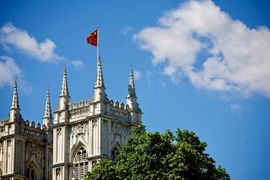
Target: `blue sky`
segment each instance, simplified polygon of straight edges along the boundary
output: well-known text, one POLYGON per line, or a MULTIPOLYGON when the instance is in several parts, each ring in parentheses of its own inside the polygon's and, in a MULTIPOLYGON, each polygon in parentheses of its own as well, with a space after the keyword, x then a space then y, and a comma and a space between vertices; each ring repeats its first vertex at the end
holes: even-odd
POLYGON ((270 33, 268 29, 270 25, 269 2, 261 0, 257 1, 203 1, 139 1, 93 1, 0 1, 0 119, 6 119, 11 104, 13 79, 18 78, 20 107, 23 118, 41 122, 45 107, 45 98, 46 88, 50 86, 52 107, 57 105, 62 79, 63 65, 67 65, 69 89, 72 102, 92 98, 96 69, 96 49, 86 44, 86 37, 98 24, 100 28, 100 48, 102 59, 106 90, 109 98, 123 102, 127 94, 129 67, 132 63, 136 76, 136 88, 140 105, 143 111, 143 122, 149 131, 159 131, 163 132, 167 129, 175 130, 176 128, 192 130, 204 141, 208 143, 207 152, 216 160, 216 164, 226 168, 232 179, 270 179, 269 163, 270 159, 270 99, 270 53, 270 33))

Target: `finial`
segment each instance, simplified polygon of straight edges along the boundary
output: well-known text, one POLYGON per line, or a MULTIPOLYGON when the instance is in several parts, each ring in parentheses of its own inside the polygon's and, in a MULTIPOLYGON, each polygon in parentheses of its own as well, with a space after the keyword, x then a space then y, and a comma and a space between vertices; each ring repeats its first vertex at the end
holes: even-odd
POLYGON ((64 73, 62 73, 66 75, 67 74, 66 71, 66 65, 64 63, 64 73))

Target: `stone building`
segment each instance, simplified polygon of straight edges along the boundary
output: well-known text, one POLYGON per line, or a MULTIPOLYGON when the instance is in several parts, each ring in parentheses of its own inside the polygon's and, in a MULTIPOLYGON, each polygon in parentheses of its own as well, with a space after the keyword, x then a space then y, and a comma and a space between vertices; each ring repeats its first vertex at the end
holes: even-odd
POLYGON ((95 164, 101 159, 111 159, 115 162, 119 152, 127 137, 131 131, 131 127, 141 123, 141 110, 137 102, 137 98, 135 90, 133 72, 131 67, 128 89, 128 93, 125 104, 117 101, 109 100, 106 94, 102 70, 101 60, 100 56, 97 61, 97 72, 96 81, 94 87, 93 97, 78 103, 71 103, 68 88, 68 84, 66 68, 64 69, 62 85, 58 104, 54 112, 54 117, 52 119, 49 90, 47 93, 45 111, 43 118, 43 124, 32 122, 23 118, 20 113, 19 101, 16 80, 14 83, 13 95, 12 102, 8 118, 0 122, 0 179, 7 179, 50 180, 78 180, 83 179, 84 174, 92 169, 95 164))
POLYGON ((43 118, 43 124, 37 123, 36 125, 34 121, 25 120, 21 117, 17 88, 17 84, 15 80, 14 85, 12 103, 10 108, 9 115, 7 119, 0 122, 0 175, 1 179, 50 179, 51 173, 49 165, 52 164, 53 149, 52 130, 52 120, 50 102, 50 97, 49 92, 47 92, 46 105, 45 112, 43 118))

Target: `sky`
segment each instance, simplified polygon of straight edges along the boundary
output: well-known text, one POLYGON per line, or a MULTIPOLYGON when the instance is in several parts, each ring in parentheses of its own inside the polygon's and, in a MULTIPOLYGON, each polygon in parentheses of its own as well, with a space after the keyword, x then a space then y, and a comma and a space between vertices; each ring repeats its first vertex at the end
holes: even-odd
POLYGON ((208 144, 206 151, 213 157, 217 165, 224 167, 233 179, 256 179, 265 180, 270 179, 270 171, 269 167, 270 157, 270 50, 270 15, 269 10, 270 4, 268 0, 210 1, 183 1, 179 0, 161 1, 152 0, 146 1, 126 1, 122 0, 112 1, 96 0, 88 1, 84 0, 78 1, 31 1, 1 0, 0 5, 0 119, 7 119, 12 97, 12 89, 14 78, 18 81, 20 107, 23 118, 38 122, 42 122, 45 107, 46 89, 50 87, 52 108, 56 108, 61 87, 63 68, 67 66, 69 92, 71 97, 71 102, 78 102, 92 97, 96 71, 96 48, 86 43, 86 36, 100 26, 100 47, 106 91, 109 98, 121 102, 125 102, 129 78, 129 70, 131 63, 134 69, 136 90, 140 106, 143 112, 142 120, 148 131, 157 131, 164 132, 167 128, 173 131, 177 128, 194 131, 200 138, 208 144))

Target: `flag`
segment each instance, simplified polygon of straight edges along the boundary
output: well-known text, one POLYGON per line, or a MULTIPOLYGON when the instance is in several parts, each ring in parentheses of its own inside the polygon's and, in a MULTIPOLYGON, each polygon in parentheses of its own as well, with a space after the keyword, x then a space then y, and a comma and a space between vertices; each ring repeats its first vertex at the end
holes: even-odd
POLYGON ((97 40, 98 36, 98 29, 95 31, 90 33, 87 37, 87 43, 97 47, 97 43, 98 39, 97 40))

